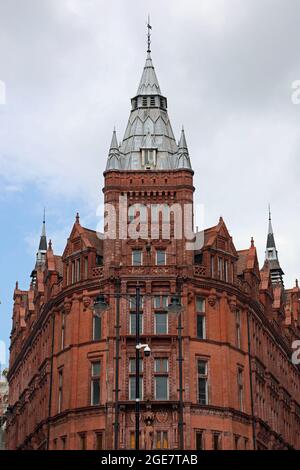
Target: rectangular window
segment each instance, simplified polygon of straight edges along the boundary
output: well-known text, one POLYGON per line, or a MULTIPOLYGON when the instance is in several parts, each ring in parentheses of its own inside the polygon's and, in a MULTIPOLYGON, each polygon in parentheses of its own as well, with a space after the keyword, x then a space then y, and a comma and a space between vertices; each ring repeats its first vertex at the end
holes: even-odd
POLYGON ((61 316, 61 349, 62 351, 65 347, 65 330, 66 324, 65 326, 66 320, 66 316, 64 312, 63 312, 61 316))
POLYGON ((223 259, 219 257, 218 260, 218 276, 220 280, 223 280, 223 259))
MULTIPOLYGON (((129 372, 135 374, 136 370, 136 359, 134 358, 130 358, 129 363, 129 372)), ((143 360, 141 357, 139 360, 139 372, 142 373, 143 371, 143 360)))
POLYGON ((168 314, 164 312, 160 313, 155 313, 155 334, 167 334, 168 332, 168 314))
POLYGON ((196 432, 196 450, 203 450, 203 433, 201 432, 196 432))
POLYGON ((215 276, 215 257, 212 255, 211 254, 210 261, 211 273, 211 277, 214 278, 215 276))
POLYGON ((196 309, 197 313, 205 313, 205 299, 201 298, 202 297, 197 297, 196 300, 196 309))
POLYGON ((228 262, 226 259, 224 262, 224 278, 225 282, 228 282, 228 262))
POLYGON ((238 403, 240 411, 243 411, 243 393, 244 395, 243 387, 244 389, 243 380, 243 370, 242 368, 238 368, 237 375, 238 393, 238 403))
POLYGON ((238 310, 237 309, 235 313, 236 327, 236 346, 239 348, 241 348, 241 324, 240 311, 238 310))
POLYGON ((216 450, 220 450, 220 434, 216 433, 214 433, 213 436, 213 450, 218 451, 216 450))
POLYGON ((96 361, 98 362, 93 362, 91 365, 91 406, 95 406, 100 404, 100 361, 96 361))
MULTIPOLYGON (((130 334, 136 334, 136 313, 130 313, 130 334)), ((142 334, 143 332, 143 315, 144 314, 140 313, 139 318, 139 333, 142 334)))
POLYGON ((80 433, 79 436, 79 450, 83 450, 82 451, 86 450, 86 433, 80 433))
MULTIPOLYGON (((129 361, 129 399, 131 400, 135 400, 136 398, 136 377, 135 372, 136 374, 136 359, 134 358, 130 358, 129 361)), ((139 360, 139 375, 140 373, 139 382, 139 397, 141 401, 143 398, 143 360, 141 357, 139 360)))
POLYGON ((201 405, 207 405, 208 403, 208 365, 207 361, 203 360, 198 360, 198 400, 201 405))
POLYGON ((62 437, 61 438, 61 446, 62 450, 65 450, 66 448, 66 444, 67 438, 68 437, 64 436, 62 437))
POLYGON ((99 341, 101 338, 101 319, 99 316, 95 315, 93 315, 93 340, 95 341, 99 341))
POLYGON ((79 282, 81 279, 81 260, 79 259, 77 259, 76 264, 76 282, 79 282))
MULTIPOLYGON (((130 310, 135 312, 136 310, 136 298, 135 296, 131 296, 130 299, 130 310)), ((139 307, 141 311, 142 310, 144 305, 144 300, 143 296, 140 296, 140 303, 139 307)))
POLYGON ((156 449, 168 449, 169 446, 168 441, 168 432, 166 431, 158 431, 156 434, 156 449))
POLYGON ((62 410, 63 396, 63 370, 59 370, 58 375, 58 412, 59 414, 62 410))
POLYGON ((169 396, 169 382, 168 371, 169 369, 168 358, 157 358, 154 363, 155 379, 155 400, 168 400, 169 396))
POLYGON ((88 279, 88 257, 85 257, 85 262, 84 273, 85 279, 88 279))
POLYGON ((75 282, 75 261, 72 261, 71 268, 71 276, 72 284, 76 283, 75 282))
POLYGON ((197 337, 200 339, 206 339, 206 328, 205 307, 205 299, 201 298, 202 297, 197 297, 196 300, 197 324, 197 337))
POLYGON ((205 320, 205 316, 201 314, 197 314, 197 338, 201 339, 205 339, 205 320))
MULTIPOLYGON (((135 400, 136 398, 136 377, 134 376, 130 376, 129 379, 129 400, 135 400)), ((141 375, 139 378, 139 399, 142 400, 143 400, 143 378, 141 375)))
POLYGON ((67 262, 66 267, 66 284, 68 287, 69 283, 69 265, 67 262))
POLYGON ((95 435, 95 447, 97 451, 103 450, 103 433, 101 432, 97 432, 95 435))
POLYGON ((156 253, 156 264, 159 265, 166 265, 166 251, 164 250, 157 250, 156 253))
MULTIPOLYGON (((130 439, 129 448, 131 449, 135 449, 135 431, 130 431, 130 436, 129 434, 130 439)), ((141 439, 141 430, 139 433, 140 441, 141 439)))
POLYGON ((161 296, 155 296, 154 299, 154 308, 157 309, 166 309, 168 308, 169 298, 167 295, 163 295, 161 296))
POLYGON ((132 265, 135 266, 141 266, 142 264, 142 251, 140 250, 133 250, 132 253, 132 265))

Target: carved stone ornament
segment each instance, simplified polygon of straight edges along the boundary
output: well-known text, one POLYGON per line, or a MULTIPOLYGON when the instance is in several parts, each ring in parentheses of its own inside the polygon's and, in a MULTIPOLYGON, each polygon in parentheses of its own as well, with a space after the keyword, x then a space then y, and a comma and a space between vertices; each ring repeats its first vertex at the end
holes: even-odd
POLYGON ((85 311, 89 308, 90 308, 92 301, 90 297, 86 296, 83 297, 83 301, 84 311, 85 311))
POLYGON ((69 313, 70 313, 72 305, 73 304, 69 301, 66 301, 64 304, 64 313, 68 314, 69 313))
POLYGON ((216 290, 214 289, 213 288, 210 292, 208 299, 208 302, 211 307, 215 307, 217 300, 216 290))

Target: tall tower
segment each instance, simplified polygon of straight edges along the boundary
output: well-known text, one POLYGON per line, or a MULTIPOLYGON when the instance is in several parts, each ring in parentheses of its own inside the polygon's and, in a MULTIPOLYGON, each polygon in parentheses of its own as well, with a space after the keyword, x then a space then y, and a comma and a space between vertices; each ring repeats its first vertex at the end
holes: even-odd
POLYGON ((42 230, 40 238, 39 246, 38 250, 36 254, 36 262, 35 267, 31 274, 32 282, 34 285, 36 281, 37 270, 42 268, 45 264, 47 249, 46 224, 45 226, 45 209, 44 211, 42 227, 42 230))
MULTIPOLYGON (((168 444, 164 436, 164 443, 172 448, 178 447, 177 435, 178 388, 176 342, 171 339, 178 335, 175 319, 167 320, 167 307, 172 295, 180 291, 183 303, 187 302, 187 283, 193 272, 193 249, 187 249, 187 243, 193 240, 193 175, 184 129, 177 144, 175 139, 168 114, 167 98, 162 94, 151 57, 149 39, 146 61, 136 95, 131 100, 131 111, 124 136, 120 146, 114 129, 105 173, 104 197, 106 214, 113 213, 107 220, 116 226, 104 233, 103 257, 105 288, 111 303, 111 312, 117 311, 114 296, 118 288, 123 295, 134 296, 135 289, 138 284, 142 298, 141 341, 151 347, 151 358, 145 358, 140 370, 144 373, 141 409, 141 440, 147 431, 146 422, 150 424, 156 415, 160 419, 161 409, 174 430, 170 434, 168 444), (170 369, 175 371, 175 385, 168 391, 154 376, 162 358, 165 375, 170 369)), ((120 357, 123 365, 120 380, 120 422, 127 430, 120 442, 120 447, 132 448, 133 425, 132 421, 133 403, 132 361, 135 356, 135 316, 130 305, 122 298, 121 303, 120 334, 123 353, 120 357)), ((116 353, 115 333, 118 322, 112 313, 108 320, 109 339, 108 356, 113 364, 116 353)), ((110 404, 115 400, 113 368, 109 368, 107 399, 110 404)), ((108 408, 106 426, 108 430, 112 424, 114 412, 108 408)), ((183 328, 187 327, 187 319, 183 318, 183 328)))
MULTIPOLYGON (((129 218, 132 222, 137 214, 141 215, 137 205, 141 204, 147 208, 147 220, 153 224, 153 211, 151 215, 150 205, 168 208, 175 205, 180 209, 182 220, 178 231, 187 232, 187 223, 184 223, 184 207, 191 213, 189 234, 193 232, 192 222, 193 188, 193 174, 184 129, 182 128, 181 134, 178 144, 175 139, 168 114, 167 98, 162 94, 152 60, 150 46, 150 39, 148 35, 148 47, 146 61, 136 95, 131 100, 131 110, 125 133, 120 146, 114 129, 106 167, 104 192, 106 204, 112 204, 116 211, 116 237, 118 241, 106 238, 104 253, 106 257, 104 263, 107 267, 107 261, 115 266, 127 264, 130 259, 125 260, 126 247, 128 240, 124 230, 129 221, 125 213, 121 214, 120 203, 120 197, 122 197, 127 210, 131 211, 129 218)), ((189 254, 183 250, 182 240, 175 240, 169 251, 172 257, 172 263, 183 264, 190 264, 189 254)), ((136 236, 136 243, 138 238, 146 240, 154 238, 150 226, 142 232, 140 237, 136 236)), ((170 214, 171 235, 174 231, 172 224, 172 214, 170 214)))
POLYGON ((276 247, 273 229, 272 224, 271 211, 269 206, 269 221, 266 250, 265 258, 269 265, 271 274, 271 279, 273 284, 279 283, 283 285, 283 277, 284 273, 280 265, 278 254, 276 247))

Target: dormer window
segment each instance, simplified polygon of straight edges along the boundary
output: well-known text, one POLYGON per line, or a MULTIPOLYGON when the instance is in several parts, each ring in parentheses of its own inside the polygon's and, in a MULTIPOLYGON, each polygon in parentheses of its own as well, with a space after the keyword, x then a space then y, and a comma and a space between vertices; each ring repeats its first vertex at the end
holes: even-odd
POLYGON ((151 169, 155 167, 156 165, 156 149, 143 149, 141 150, 142 154, 142 166, 146 168, 144 169, 151 169))

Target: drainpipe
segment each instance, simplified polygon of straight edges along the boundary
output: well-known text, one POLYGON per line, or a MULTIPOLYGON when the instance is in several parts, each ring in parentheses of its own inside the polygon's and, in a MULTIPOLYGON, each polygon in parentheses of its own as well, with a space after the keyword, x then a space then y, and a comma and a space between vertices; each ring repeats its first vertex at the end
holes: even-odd
POLYGON ((51 353, 51 357, 50 378, 50 385, 49 396, 48 415, 48 419, 47 438, 47 442, 46 449, 49 450, 50 442, 50 420, 51 414, 52 396, 52 392, 53 372, 53 364, 54 346, 54 342, 55 322, 55 313, 53 313, 52 316, 52 338, 51 353))
POLYGON ((252 422, 253 446, 253 450, 256 450, 256 433, 255 427, 254 406, 253 390, 252 375, 252 365, 251 361, 252 357, 251 352, 251 344, 250 323, 250 311, 248 311, 247 314, 247 320, 248 340, 248 348, 249 368, 250 389, 251 408, 252 422))

